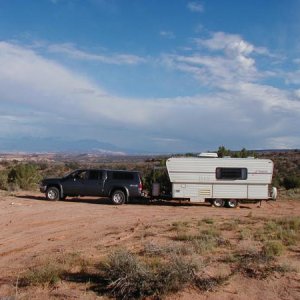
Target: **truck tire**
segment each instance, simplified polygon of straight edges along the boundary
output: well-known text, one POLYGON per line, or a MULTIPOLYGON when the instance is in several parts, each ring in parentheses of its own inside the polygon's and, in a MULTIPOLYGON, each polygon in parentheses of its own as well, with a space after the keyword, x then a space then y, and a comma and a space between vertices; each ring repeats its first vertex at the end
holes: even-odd
POLYGON ((46 191, 46 196, 47 200, 56 201, 60 199, 60 196, 59 189, 55 187, 49 187, 46 191))
POLYGON ((125 203, 126 199, 125 193, 121 190, 116 190, 112 193, 111 197, 112 203, 116 205, 121 205, 125 203))
POLYGON ((216 207, 223 207, 225 203, 226 202, 222 199, 218 198, 212 200, 212 205, 216 207))
POLYGON ((226 206, 230 208, 236 208, 238 205, 238 200, 234 199, 230 199, 226 201, 226 206))

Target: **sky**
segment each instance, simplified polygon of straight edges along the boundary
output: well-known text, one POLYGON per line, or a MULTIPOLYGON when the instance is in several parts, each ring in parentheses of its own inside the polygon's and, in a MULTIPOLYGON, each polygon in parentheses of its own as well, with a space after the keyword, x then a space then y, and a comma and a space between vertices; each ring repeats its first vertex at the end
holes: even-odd
POLYGON ((216 149, 221 145, 234 150, 243 148, 258 149, 300 148, 300 0, 230 0, 224 1, 214 0, 44 0, 0 0, 0 139, 10 139, 21 143, 26 139, 71 141, 82 140, 95 140, 120 149, 129 149, 138 153, 197 152, 216 149))

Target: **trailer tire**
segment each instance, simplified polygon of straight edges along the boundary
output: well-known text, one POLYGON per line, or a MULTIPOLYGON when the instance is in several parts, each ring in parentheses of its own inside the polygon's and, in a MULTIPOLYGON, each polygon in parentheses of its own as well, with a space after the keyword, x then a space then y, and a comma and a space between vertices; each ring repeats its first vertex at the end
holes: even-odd
POLYGON ((116 205, 121 205, 125 203, 126 201, 126 197, 125 193, 121 190, 116 190, 112 193, 111 197, 112 203, 116 205))
POLYGON ((230 199, 226 201, 226 206, 230 208, 236 208, 238 205, 238 200, 234 199, 230 199))
POLYGON ((225 202, 224 200, 220 198, 217 198, 212 200, 212 205, 216 207, 223 207, 225 203, 225 202))

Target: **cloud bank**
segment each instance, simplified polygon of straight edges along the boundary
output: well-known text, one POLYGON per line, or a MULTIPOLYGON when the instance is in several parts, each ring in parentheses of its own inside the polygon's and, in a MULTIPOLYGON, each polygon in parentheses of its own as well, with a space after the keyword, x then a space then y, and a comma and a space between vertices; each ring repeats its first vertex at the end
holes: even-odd
MULTIPOLYGON (((164 54, 157 59, 161 67, 185 74, 197 82, 204 91, 196 95, 187 97, 157 98, 149 99, 120 97, 108 92, 98 83, 83 75, 70 70, 61 63, 47 57, 48 51, 64 54, 76 60, 89 60, 107 64, 124 64, 135 65, 141 63, 146 63, 146 59, 136 56, 119 54, 107 56, 97 55, 77 49, 73 44, 48 45, 44 53, 35 49, 7 41, 0 42, 0 99, 1 103, 0 128, 0 136, 56 136, 68 138, 90 138, 141 151, 157 152, 166 151, 201 151, 215 148, 222 144, 235 148, 277 148, 284 147, 295 148, 300 146, 299 141, 300 112, 299 89, 279 89, 265 82, 271 76, 268 70, 259 70, 256 61, 257 56, 269 57, 268 50, 255 46, 236 35, 218 32, 205 39, 199 38, 194 40, 193 48, 188 55, 181 53, 164 54)), ((296 79, 297 70, 288 77, 296 79)))

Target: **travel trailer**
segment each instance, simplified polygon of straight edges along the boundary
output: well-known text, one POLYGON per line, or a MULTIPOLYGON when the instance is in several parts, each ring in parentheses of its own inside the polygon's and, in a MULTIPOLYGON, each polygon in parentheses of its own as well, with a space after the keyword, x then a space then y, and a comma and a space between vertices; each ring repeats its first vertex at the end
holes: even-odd
POLYGON ((257 202, 263 200, 276 200, 277 194, 276 187, 270 188, 273 172, 273 162, 268 159, 257 159, 252 157, 246 158, 233 158, 229 157, 219 158, 216 153, 203 153, 196 157, 172 157, 167 160, 166 165, 169 177, 172 184, 172 198, 177 199, 185 199, 194 202, 209 202, 218 207, 227 206, 232 208, 237 206, 239 202, 257 202))

